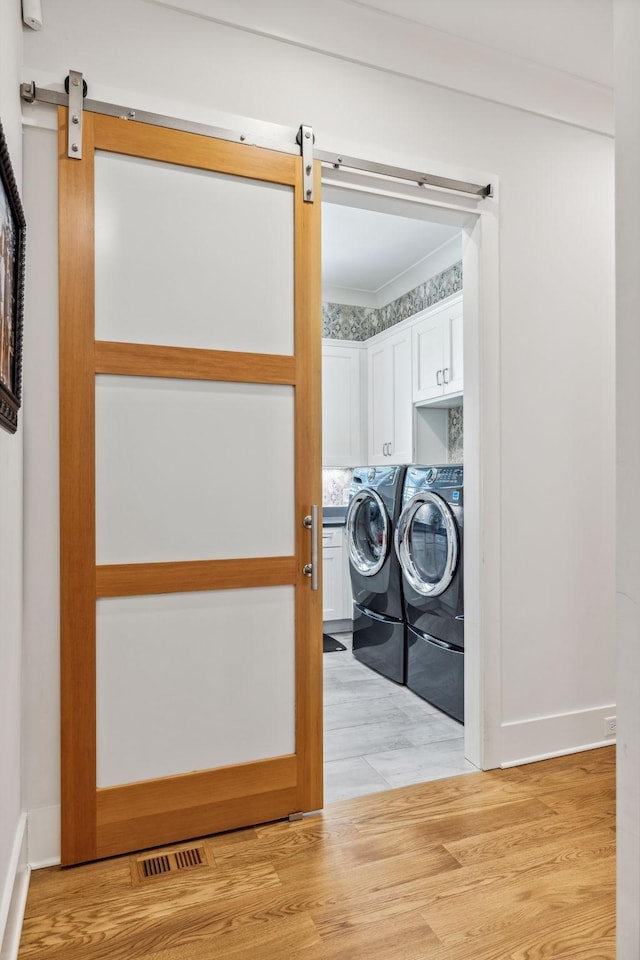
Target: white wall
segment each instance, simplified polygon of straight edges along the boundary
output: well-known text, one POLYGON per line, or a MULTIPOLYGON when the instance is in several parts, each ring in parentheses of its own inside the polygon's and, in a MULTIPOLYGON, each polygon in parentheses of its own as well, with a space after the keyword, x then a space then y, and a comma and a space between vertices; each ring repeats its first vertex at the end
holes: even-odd
POLYGON ((640 5, 634 0, 615 0, 616 114, 617 382, 617 505, 618 513, 617 630, 618 752, 617 777, 618 869, 618 914, 617 955, 620 960, 635 960, 640 954, 640 701, 638 693, 640 673, 640 506, 638 499, 640 480, 640 330, 640 278, 638 274, 638 259, 640 255, 640 183, 637 176, 640 163, 640 64, 637 53, 640 42, 640 5))
MULTIPOLYGON (((408 167, 489 179, 500 177, 500 349, 486 352, 483 382, 496 385, 500 396, 499 416, 485 433, 496 448, 481 455, 501 465, 482 482, 501 489, 501 552, 483 557, 483 564, 499 564, 502 661, 489 667, 501 680, 501 694, 490 706, 500 729, 485 731, 497 763, 583 747, 603 740, 602 717, 615 708, 613 648, 614 584, 614 516, 613 143, 609 137, 565 123, 203 20, 137 0, 59 0, 48 7, 44 31, 26 38, 24 78, 60 84, 70 67, 85 72, 91 97, 222 124, 231 113, 297 128, 301 122, 313 124, 319 148, 408 167)), ((25 786, 28 807, 46 824, 59 800, 55 756, 57 752, 57 605, 51 586, 57 576, 57 517, 51 500, 58 473, 51 435, 44 446, 27 444, 26 458, 37 480, 27 486, 27 606, 38 613, 26 627, 28 729, 25 756, 25 786)), ((37 324, 43 343, 36 362, 46 383, 55 379, 55 305, 41 297, 37 324)), ((27 168, 46 155, 45 178, 56 155, 52 135, 35 131, 27 144, 27 168)), ((56 257, 48 200, 42 222, 50 238, 38 253, 49 267, 56 257)), ((52 421, 52 393, 43 391, 33 415, 52 421)), ((49 833, 47 853, 55 851, 55 838, 49 833)))
MULTIPOLYGON (((2 944, 16 870, 16 856, 20 846, 22 826, 21 776, 21 654, 22 632, 22 534, 23 512, 22 482, 23 430, 22 424, 13 436, 0 427, 0 944, 2 944)), ((0 5, 0 117, 6 138, 17 183, 21 190, 22 145, 19 91, 22 40, 20 4, 16 1, 0 5)), ((19 415, 19 423, 24 424, 24 408, 19 415)))

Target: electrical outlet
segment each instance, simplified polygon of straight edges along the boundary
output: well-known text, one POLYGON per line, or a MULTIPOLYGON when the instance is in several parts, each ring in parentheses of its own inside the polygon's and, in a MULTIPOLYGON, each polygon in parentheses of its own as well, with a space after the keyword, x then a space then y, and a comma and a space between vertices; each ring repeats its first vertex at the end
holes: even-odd
POLYGON ((604 736, 606 737, 615 736, 616 734, 616 716, 610 717, 604 717, 604 736))

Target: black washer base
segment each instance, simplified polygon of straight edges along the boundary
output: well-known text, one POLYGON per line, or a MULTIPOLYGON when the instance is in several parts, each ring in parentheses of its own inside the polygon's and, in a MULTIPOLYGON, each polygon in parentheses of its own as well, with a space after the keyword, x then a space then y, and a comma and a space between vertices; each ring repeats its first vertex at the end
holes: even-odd
POLYGON ((353 654, 356 659, 386 677, 400 684, 404 683, 405 673, 405 625, 403 621, 388 619, 365 609, 358 604, 354 604, 353 647, 353 654))
POLYGON ((437 708, 460 722, 464 722, 464 651, 440 645, 432 638, 418 633, 412 627, 407 626, 406 634, 407 644, 407 661, 406 684, 408 688, 437 708))

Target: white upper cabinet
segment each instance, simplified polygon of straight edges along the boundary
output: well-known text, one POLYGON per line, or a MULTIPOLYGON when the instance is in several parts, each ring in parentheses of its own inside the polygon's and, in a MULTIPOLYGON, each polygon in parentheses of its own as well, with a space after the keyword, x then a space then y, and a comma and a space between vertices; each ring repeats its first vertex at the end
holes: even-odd
MULTIPOLYGON (((323 339, 323 465, 338 467, 351 467, 363 464, 390 465, 415 462, 415 455, 421 455, 420 423, 416 415, 415 406, 452 406, 463 395, 463 310, 462 295, 457 295, 446 302, 414 316, 362 343, 323 339)), ((447 442, 441 438, 443 423, 438 420, 436 433, 439 442, 447 442)))
POLYGON ((368 369, 368 463, 372 465, 387 465, 413 462, 413 416, 411 382, 411 329, 404 329, 399 332, 379 335, 371 340, 367 347, 368 369))
POLYGON ((413 403, 422 404, 462 395, 463 391, 463 312, 462 299, 458 298, 442 307, 431 311, 413 326, 413 403))
POLYGON ((337 467, 351 467, 361 463, 363 450, 362 437, 363 431, 361 413, 361 364, 364 350, 362 346, 324 340, 322 351, 322 369, 323 465, 337 467))

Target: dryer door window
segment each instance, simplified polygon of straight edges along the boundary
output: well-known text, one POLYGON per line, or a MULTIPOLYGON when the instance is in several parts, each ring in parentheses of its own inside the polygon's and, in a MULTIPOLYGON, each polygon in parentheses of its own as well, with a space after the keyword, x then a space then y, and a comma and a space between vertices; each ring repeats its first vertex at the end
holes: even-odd
POLYGON ((413 497, 406 505, 399 520, 395 536, 395 547, 404 574, 410 585, 421 595, 432 597, 442 594, 450 584, 457 566, 459 550, 458 536, 455 521, 450 509, 444 500, 432 492, 421 492, 413 497))
POLYGON ((374 490, 366 489, 356 494, 351 501, 347 515, 347 530, 350 561, 357 572, 365 576, 371 576, 380 571, 387 557, 390 543, 390 531, 388 515, 380 497, 374 490))

